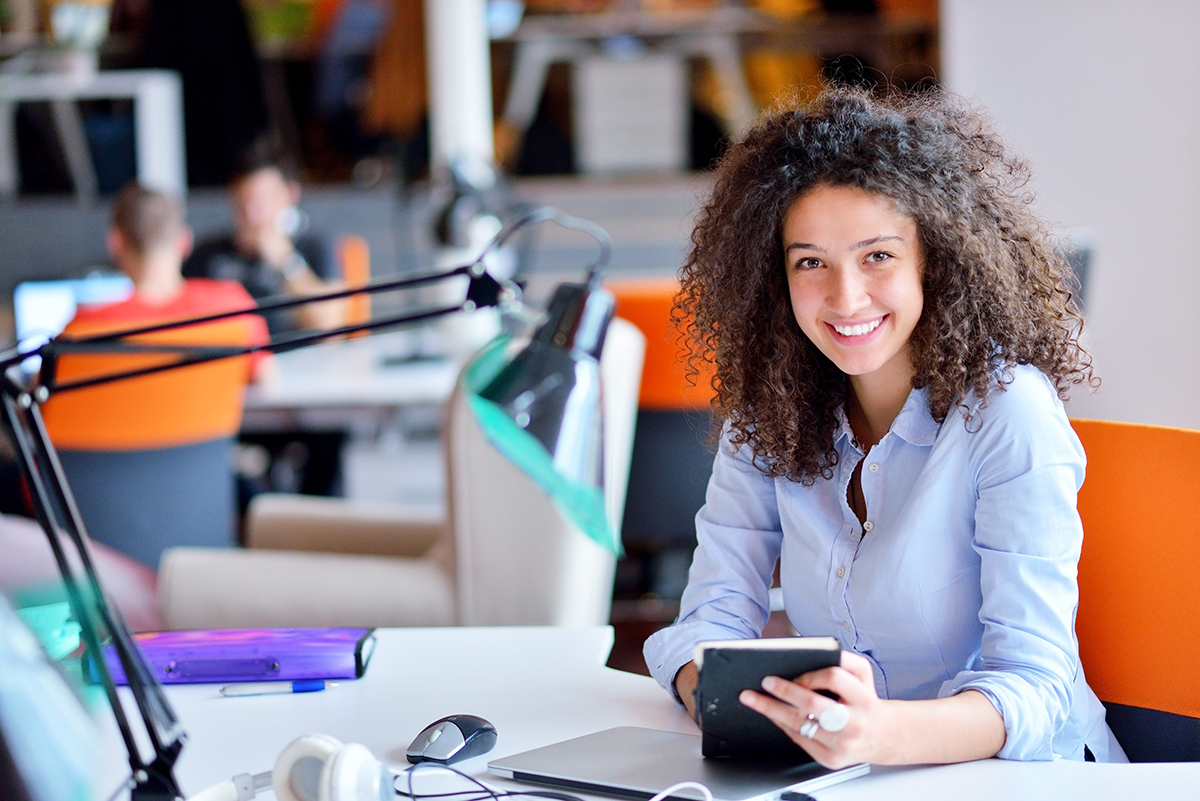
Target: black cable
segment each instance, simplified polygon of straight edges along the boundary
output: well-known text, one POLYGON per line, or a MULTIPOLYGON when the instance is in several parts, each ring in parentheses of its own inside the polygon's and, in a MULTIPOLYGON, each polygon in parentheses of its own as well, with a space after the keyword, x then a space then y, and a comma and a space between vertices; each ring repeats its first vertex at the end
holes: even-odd
MULTIPOLYGON (((419 796, 415 795, 413 785, 413 775, 420 767, 435 767, 442 768, 459 776, 478 786, 484 793, 494 801, 499 801, 496 792, 476 779, 454 768, 438 763, 424 762, 415 764, 406 771, 407 798, 416 800, 419 796)), ((478 791, 471 791, 471 795, 478 796, 478 791)))
POLYGON ((424 801, 428 799, 456 798, 460 801, 476 801, 483 798, 489 798, 495 801, 506 798, 529 797, 549 799, 553 801, 584 801, 579 796, 555 791, 541 790, 525 790, 499 791, 490 787, 479 780, 450 766, 434 762, 424 762, 415 764, 405 771, 407 793, 393 786, 396 795, 416 801, 424 801), (412 774, 420 767, 440 768, 455 774, 480 788, 443 793, 416 794, 413 788, 412 774))
POLYGON ((415 801, 424 801, 428 799, 456 798, 460 801, 470 801, 477 798, 496 798, 500 799, 520 796, 524 797, 528 796, 552 799, 556 801, 583 801, 578 796, 550 791, 540 791, 536 790, 520 791, 516 790, 504 791, 492 790, 486 793, 481 790, 464 790, 442 793, 423 793, 412 796, 400 789, 395 789, 396 795, 405 798, 411 798, 415 801))

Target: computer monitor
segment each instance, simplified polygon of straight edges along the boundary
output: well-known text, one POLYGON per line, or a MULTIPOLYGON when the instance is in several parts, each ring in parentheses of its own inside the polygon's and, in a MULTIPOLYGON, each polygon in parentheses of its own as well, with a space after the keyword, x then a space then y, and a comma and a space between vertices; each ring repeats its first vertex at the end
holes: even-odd
MULTIPOLYGON (((79 306, 119 302, 130 297, 134 290, 132 281, 126 275, 94 273, 84 278, 59 280, 22 282, 16 286, 13 299, 16 337, 23 350, 30 350, 38 347, 60 333, 73 318, 79 306)), ((35 357, 26 361, 23 367, 29 373, 40 367, 40 357, 35 357)))

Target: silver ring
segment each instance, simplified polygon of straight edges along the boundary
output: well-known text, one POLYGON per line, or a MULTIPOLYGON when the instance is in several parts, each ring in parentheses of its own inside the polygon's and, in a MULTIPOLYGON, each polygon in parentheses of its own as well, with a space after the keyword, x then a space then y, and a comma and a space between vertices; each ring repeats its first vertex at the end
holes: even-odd
POLYGON ((841 731, 847 725, 849 718, 849 713, 847 707, 840 703, 834 703, 822 710, 817 720, 819 727, 827 732, 834 733, 841 731))
POLYGON ((807 718, 801 725, 799 729, 799 734, 803 737, 812 739, 820 727, 817 717, 810 714, 807 718))

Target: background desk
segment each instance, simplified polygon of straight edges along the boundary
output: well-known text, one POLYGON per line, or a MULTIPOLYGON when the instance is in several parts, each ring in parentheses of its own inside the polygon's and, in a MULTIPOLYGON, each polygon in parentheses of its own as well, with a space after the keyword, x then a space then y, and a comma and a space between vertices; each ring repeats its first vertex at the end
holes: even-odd
POLYGON ((11 199, 16 196, 19 182, 14 114, 16 104, 25 101, 50 101, 79 201, 94 201, 97 189, 92 160, 76 104, 83 100, 128 98, 133 99, 137 178, 143 185, 181 196, 187 192, 183 129, 182 83, 178 73, 166 70, 120 70, 72 74, 0 75, 0 198, 11 199))
MULTIPOLYGON (((460 768, 492 784, 517 786, 486 774, 486 761, 621 724, 696 733, 692 720, 649 679, 603 667, 613 638, 609 627, 590 629, 514 628, 401 629, 379 630, 377 648, 365 678, 320 693, 223 699, 215 685, 175 686, 167 691, 190 736, 176 771, 185 792, 194 793, 238 773, 268 771, 287 742, 305 733, 322 732, 346 742, 362 742, 379 757, 398 767, 405 765, 404 752, 411 739, 429 722, 455 712, 481 715, 496 725, 500 738, 493 753, 460 764, 460 768)), ((1073 799, 1194 798, 1200 783, 1200 763, 1108 765, 1065 762, 1021 763, 990 760, 947 767, 874 770, 871 776, 816 793, 821 801, 882 799, 889 801, 1073 799)), ((110 727, 101 797, 119 781, 121 764, 112 754, 116 728, 110 727)))
POLYGON ((383 418, 406 406, 443 406, 450 397, 462 363, 449 359, 404 360, 413 352, 412 332, 401 331, 328 343, 276 355, 273 379, 249 387, 246 394, 243 430, 253 432, 343 427, 348 428, 363 420, 365 414, 383 418))

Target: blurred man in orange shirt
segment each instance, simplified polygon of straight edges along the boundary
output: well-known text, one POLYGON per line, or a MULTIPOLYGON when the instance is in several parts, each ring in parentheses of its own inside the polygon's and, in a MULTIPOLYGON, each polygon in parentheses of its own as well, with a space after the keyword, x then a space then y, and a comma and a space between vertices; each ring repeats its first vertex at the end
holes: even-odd
MULTIPOLYGON (((108 251, 119 269, 130 277, 134 284, 134 294, 127 300, 106 305, 81 307, 63 334, 96 333, 99 328, 115 330, 242 309, 254 309, 256 304, 239 282, 198 278, 183 278, 181 271, 183 259, 191 252, 193 236, 185 222, 181 205, 169 196, 131 183, 117 195, 107 239, 108 251)), ((260 315, 246 315, 247 345, 260 345, 270 341, 266 323, 260 315)), ((256 376, 262 371, 265 354, 257 354, 253 362, 256 376)))

